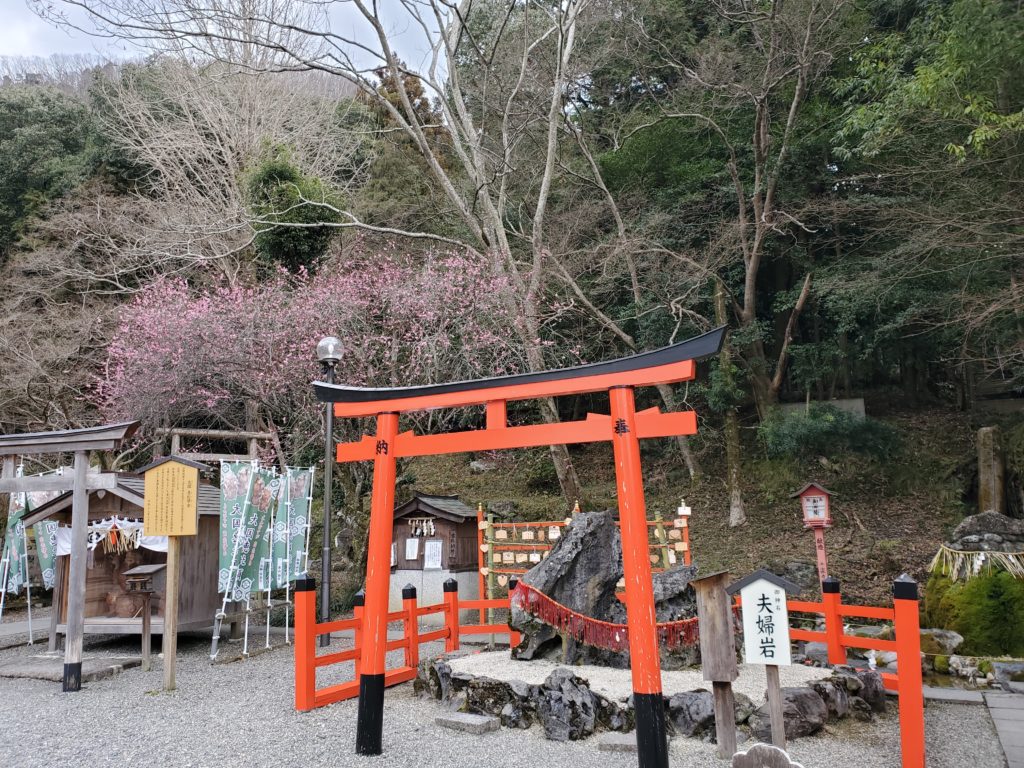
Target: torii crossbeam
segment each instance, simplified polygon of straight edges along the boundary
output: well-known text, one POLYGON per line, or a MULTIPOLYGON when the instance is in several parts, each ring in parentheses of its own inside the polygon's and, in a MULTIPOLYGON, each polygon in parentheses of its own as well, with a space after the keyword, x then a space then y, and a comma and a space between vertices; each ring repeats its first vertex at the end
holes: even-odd
POLYGON ((635 411, 634 387, 682 382, 695 378, 695 361, 719 352, 725 329, 721 328, 661 349, 611 361, 542 372, 428 386, 376 389, 314 383, 319 400, 334 403, 335 417, 376 417, 376 435, 337 445, 337 462, 374 460, 374 468, 365 593, 363 641, 361 656, 356 752, 373 756, 382 752, 383 709, 387 621, 396 462, 401 457, 606 441, 613 442, 626 588, 627 619, 640 768, 668 768, 668 759, 655 610, 648 549, 647 525, 639 446, 639 439, 695 434, 697 425, 694 412, 663 413, 657 408, 635 411), (506 402, 605 391, 610 392, 610 415, 590 415, 581 421, 509 427, 506 402), (486 428, 427 436, 398 431, 399 415, 406 411, 486 405, 486 428))

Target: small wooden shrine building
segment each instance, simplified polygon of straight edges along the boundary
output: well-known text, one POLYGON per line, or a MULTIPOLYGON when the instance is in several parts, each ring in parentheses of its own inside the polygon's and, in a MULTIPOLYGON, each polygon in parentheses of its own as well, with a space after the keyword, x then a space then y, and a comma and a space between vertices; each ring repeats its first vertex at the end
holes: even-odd
MULTIPOLYGON (((144 518, 144 482, 142 476, 134 473, 101 473, 114 478, 111 489, 90 490, 88 501, 88 549, 85 587, 84 634, 142 634, 142 595, 129 590, 124 572, 139 566, 166 563, 166 537, 144 537, 141 524, 144 518)), ((220 495, 217 487, 201 482, 198 499, 198 534, 182 538, 178 631, 208 628, 222 602, 217 592, 220 495)), ((56 546, 57 568, 51 624, 51 646, 58 635, 66 634, 68 602, 68 565, 70 557, 70 527, 72 492, 66 492, 33 510, 24 518, 27 526, 46 520, 55 520, 60 524, 56 546)), ((165 574, 161 569, 153 578, 151 633, 163 634, 165 574)))
POLYGON ((389 610, 401 609, 401 591, 408 583, 416 587, 420 605, 443 602, 443 584, 448 578, 458 581, 460 599, 478 599, 477 513, 455 496, 430 495, 418 493, 394 510, 389 610))

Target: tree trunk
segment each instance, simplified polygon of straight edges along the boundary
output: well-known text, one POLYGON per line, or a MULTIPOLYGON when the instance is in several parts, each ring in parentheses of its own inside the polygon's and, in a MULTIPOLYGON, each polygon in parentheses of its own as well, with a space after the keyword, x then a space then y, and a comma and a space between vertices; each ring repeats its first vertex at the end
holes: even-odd
MULTIPOLYGON (((692 481, 697 482, 702 475, 700 466, 690 447, 688 436, 680 435, 675 438, 692 481)), ((671 412, 677 410, 677 401, 672 387, 667 384, 658 384, 656 387, 667 411, 671 412)))
MULTIPOLYGON (((745 506, 743 501, 740 483, 741 453, 738 418, 736 410, 731 404, 725 410, 725 427, 727 474, 727 486, 729 494, 729 527, 738 527, 746 522, 745 506)), ((732 367, 727 335, 719 355, 719 366, 725 383, 730 389, 732 384, 732 367)), ((726 324, 726 308, 724 287, 720 281, 715 282, 715 303, 716 321, 720 324, 726 324)))
MULTIPOLYGON (((574 503, 582 498, 582 491, 580 482, 566 445, 550 445, 550 451, 562 493, 567 503, 571 507, 574 503)), ((546 423, 557 423, 559 419, 555 402, 551 397, 540 400, 542 417, 546 423)))

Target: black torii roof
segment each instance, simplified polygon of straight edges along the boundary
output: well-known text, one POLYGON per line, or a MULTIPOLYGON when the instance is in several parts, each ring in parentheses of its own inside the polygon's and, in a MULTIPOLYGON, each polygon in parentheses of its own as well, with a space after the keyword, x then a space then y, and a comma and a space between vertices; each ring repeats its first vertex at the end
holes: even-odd
POLYGON ((432 385, 383 388, 368 388, 313 382, 317 400, 328 402, 362 403, 399 397, 408 398, 456 392, 464 392, 499 387, 569 379, 643 369, 688 360, 699 360, 718 353, 724 340, 725 327, 722 326, 690 339, 658 349, 616 359, 559 369, 503 376, 485 379, 451 382, 432 385))
POLYGON ((745 587, 759 580, 765 580, 781 588, 788 594, 797 595, 802 592, 802 588, 798 585, 765 569, 759 569, 729 585, 725 590, 731 595, 737 593, 745 587))

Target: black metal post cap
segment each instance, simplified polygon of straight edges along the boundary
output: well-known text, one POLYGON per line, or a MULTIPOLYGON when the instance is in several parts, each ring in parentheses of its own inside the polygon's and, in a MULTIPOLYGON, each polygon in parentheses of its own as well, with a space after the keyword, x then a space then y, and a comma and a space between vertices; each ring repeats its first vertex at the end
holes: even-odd
POLYGON ((411 584, 406 584, 402 589, 402 599, 415 599, 417 595, 417 591, 415 587, 411 584))
POLYGON ((443 587, 443 591, 446 593, 458 592, 458 582, 454 579, 450 578, 444 582, 443 587))
POLYGON ((893 582, 893 597, 897 599, 918 600, 918 584, 908 574, 903 574, 893 582))
POLYGON ((353 606, 360 606, 360 607, 365 605, 365 590, 360 590, 353 596, 353 606))
POLYGON ((297 592, 304 591, 315 591, 316 587, 315 579, 307 575, 306 577, 297 578, 294 584, 293 591, 297 592))
POLYGON ((829 576, 822 581, 822 592, 826 594, 840 594, 840 582, 837 578, 829 576))

